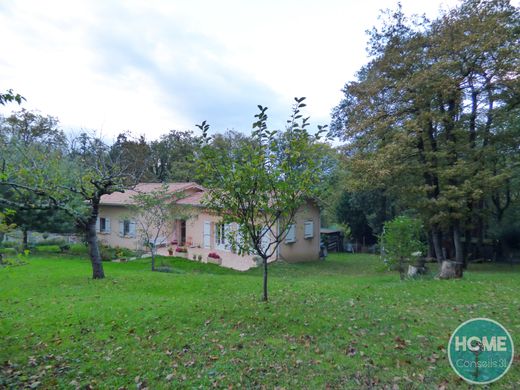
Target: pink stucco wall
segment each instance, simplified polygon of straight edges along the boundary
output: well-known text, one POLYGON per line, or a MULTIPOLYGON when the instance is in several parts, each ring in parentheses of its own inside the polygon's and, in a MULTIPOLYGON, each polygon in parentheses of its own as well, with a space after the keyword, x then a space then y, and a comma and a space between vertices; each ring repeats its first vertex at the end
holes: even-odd
MULTIPOLYGON (((187 259, 193 259, 193 255, 202 257, 204 262, 211 251, 219 254, 222 260, 222 266, 242 270, 246 270, 257 265, 253 255, 239 255, 230 249, 218 248, 215 241, 215 226, 221 219, 217 216, 209 213, 200 208, 197 214, 186 221, 186 246, 188 250, 187 259), (209 247, 204 247, 204 225, 206 221, 210 223, 209 247)), ((282 242, 277 252, 269 261, 280 259, 290 262, 319 260, 320 226, 320 210, 313 202, 309 202, 297 212, 295 223, 296 237, 295 242, 291 243, 282 242), (313 221, 314 232, 312 238, 304 238, 304 221, 313 221)), ((136 238, 124 237, 119 236, 118 221, 129 216, 128 208, 117 206, 102 205, 100 209, 100 217, 109 217, 111 221, 111 233, 98 233, 101 241, 111 246, 118 246, 133 249, 140 249, 143 243, 138 230, 136 238)), ((173 233, 170 227, 168 243, 175 239, 179 239, 178 223, 177 228, 173 233)), ((162 248, 159 253, 167 255, 167 248, 162 248)))

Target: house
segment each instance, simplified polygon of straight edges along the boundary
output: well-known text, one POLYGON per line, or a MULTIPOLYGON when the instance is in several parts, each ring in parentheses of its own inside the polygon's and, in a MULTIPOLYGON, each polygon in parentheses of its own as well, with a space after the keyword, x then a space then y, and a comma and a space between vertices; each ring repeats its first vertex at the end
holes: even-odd
MULTIPOLYGON (((183 197, 177 201, 177 205, 184 205, 194 211, 189 218, 185 219, 172 220, 170 226, 160 233, 161 239, 167 246, 187 248, 186 258, 191 259, 200 257, 204 261, 211 260, 210 253, 217 254, 220 258, 219 263, 224 266, 240 270, 246 270, 256 265, 256 256, 249 254, 238 254, 231 247, 226 232, 234 227, 230 225, 221 223, 221 218, 203 207, 202 201, 205 191, 204 187, 192 182, 187 183, 168 183, 168 191, 174 194, 183 193, 183 197)), ((159 188, 163 184, 157 183, 141 183, 132 190, 102 196, 97 226, 98 236, 101 242, 110 246, 116 246, 134 249, 143 249, 144 241, 136 221, 129 207, 133 202, 132 198, 136 193, 149 192, 159 188)), ((284 241, 280 244, 278 250, 268 261, 272 261, 281 259, 288 262, 311 261, 319 259, 320 240, 320 209, 313 201, 309 201, 296 212, 294 224, 290 226, 284 241)), ((160 248, 159 253, 166 254, 166 248, 160 248)))

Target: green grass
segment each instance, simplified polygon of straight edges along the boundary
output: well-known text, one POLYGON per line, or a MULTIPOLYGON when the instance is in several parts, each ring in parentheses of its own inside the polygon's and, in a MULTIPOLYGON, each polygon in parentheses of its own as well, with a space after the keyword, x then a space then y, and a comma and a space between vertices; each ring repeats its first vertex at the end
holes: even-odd
MULTIPOLYGON (((105 263, 106 280, 90 280, 91 266, 85 259, 66 255, 33 255, 26 266, 0 268, 0 387, 20 388, 39 382, 41 388, 69 388, 91 386, 95 388, 136 388, 136 382, 151 389, 170 388, 246 387, 325 388, 391 388, 395 383, 400 388, 437 389, 441 384, 451 388, 466 386, 450 368, 445 349, 451 333, 461 322, 474 317, 490 317, 502 323, 516 340, 520 340, 520 267, 505 265, 471 265, 463 280, 441 281, 433 279, 400 282, 397 274, 383 271, 378 258, 370 255, 331 255, 325 262, 301 264, 276 264, 270 267, 270 303, 261 302, 261 269, 243 273, 180 259, 158 260, 172 267, 172 273, 151 273, 149 259, 125 263, 105 263)), ((518 388, 520 384, 518 357, 510 371, 493 388, 518 388)))

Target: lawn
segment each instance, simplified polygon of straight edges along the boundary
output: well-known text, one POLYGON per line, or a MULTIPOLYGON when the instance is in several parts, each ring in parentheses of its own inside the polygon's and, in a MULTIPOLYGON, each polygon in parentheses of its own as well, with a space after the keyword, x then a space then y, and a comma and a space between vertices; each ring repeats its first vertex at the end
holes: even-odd
MULTIPOLYGON (((125 263, 105 263, 106 280, 90 280, 90 264, 83 258, 64 255, 43 254, 30 257, 27 265, 0 269, 0 388, 20 388, 24 386, 43 388, 210 388, 326 388, 412 388, 467 387, 449 367, 445 349, 451 333, 461 322, 474 317, 490 317, 502 323, 516 340, 520 340, 520 267, 507 265, 471 265, 463 280, 441 281, 430 278, 419 281, 400 281, 398 275, 383 270, 378 257, 367 255, 330 255, 326 261, 312 264, 276 264, 270 267, 270 303, 261 302, 261 271, 257 269, 243 273, 180 259, 162 259, 173 267, 173 273, 151 273, 148 259, 125 263)), ((518 356, 511 370, 491 388, 520 388, 520 372, 518 356)))

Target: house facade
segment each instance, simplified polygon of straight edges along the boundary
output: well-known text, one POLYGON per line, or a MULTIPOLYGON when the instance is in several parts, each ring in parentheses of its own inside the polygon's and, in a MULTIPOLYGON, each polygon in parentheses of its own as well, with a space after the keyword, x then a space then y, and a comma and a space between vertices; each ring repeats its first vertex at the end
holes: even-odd
MULTIPOLYGON (((191 210, 190 217, 183 219, 174 219, 159 234, 158 244, 162 244, 159 253, 167 254, 169 249, 174 250, 175 254, 191 259, 216 262, 223 266, 240 270, 246 270, 257 265, 257 259, 255 255, 237 253, 228 241, 228 231, 237 228, 232 224, 223 224, 220 217, 202 207, 202 199, 205 193, 204 188, 195 183, 168 183, 168 190, 171 194, 182 192, 184 196, 177 201, 177 205, 183 205, 191 210), (188 252, 176 252, 178 247, 188 252)), ((97 225, 98 237, 101 242, 110 246, 118 246, 136 250, 144 248, 144 241, 139 222, 131 211, 132 198, 136 193, 149 192, 159 188, 163 184, 157 183, 141 183, 132 190, 105 195, 101 199, 99 215, 97 225)), ((268 261, 282 260, 291 262, 319 260, 320 243, 320 209, 314 202, 309 201, 296 212, 294 224, 289 227, 285 240, 280 244, 277 251, 268 261)))

